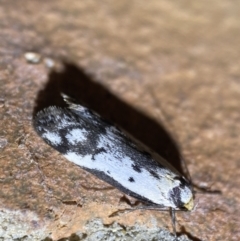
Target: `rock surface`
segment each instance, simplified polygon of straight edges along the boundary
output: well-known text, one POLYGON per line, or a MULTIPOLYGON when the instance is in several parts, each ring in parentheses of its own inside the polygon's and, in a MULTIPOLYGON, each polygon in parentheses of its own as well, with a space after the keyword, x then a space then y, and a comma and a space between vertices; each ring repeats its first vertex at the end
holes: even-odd
POLYGON ((97 222, 100 230, 109 228, 107 232, 122 232, 119 225, 126 230, 138 230, 143 236, 147 228, 155 233, 155 239, 160 231, 156 227, 172 230, 168 213, 149 211, 138 211, 113 218, 107 217, 113 212, 124 207, 129 207, 127 200, 122 193, 70 163, 48 146, 37 136, 31 124, 33 116, 38 110, 50 105, 64 105, 60 97, 60 92, 66 92, 123 128, 136 138, 163 156, 181 171, 180 166, 181 155, 185 157, 193 182, 199 186, 211 187, 212 190, 221 190, 221 195, 196 194, 196 207, 192 213, 177 213, 177 230, 183 240, 240 240, 240 177, 240 110, 240 73, 239 44, 240 40, 239 21, 240 4, 234 0, 212 1, 135 1, 92 1, 62 0, 58 1, 0 0, 0 175, 0 240, 7 240, 78 240, 91 240, 91 233, 97 222), (31 51, 42 57, 35 65, 27 62, 24 55, 31 51))

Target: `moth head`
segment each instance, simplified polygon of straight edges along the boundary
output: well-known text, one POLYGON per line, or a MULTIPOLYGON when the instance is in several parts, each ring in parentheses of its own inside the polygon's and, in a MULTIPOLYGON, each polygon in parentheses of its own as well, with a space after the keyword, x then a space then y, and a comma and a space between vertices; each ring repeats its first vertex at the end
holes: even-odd
POLYGON ((184 206, 188 211, 191 211, 194 207, 194 205, 193 196, 192 196, 189 201, 190 202, 185 203, 184 206))
POLYGON ((193 209, 194 205, 193 196, 192 187, 189 181, 188 181, 183 177, 175 177, 174 180, 174 186, 169 193, 171 200, 176 208, 178 209, 191 211, 193 209))

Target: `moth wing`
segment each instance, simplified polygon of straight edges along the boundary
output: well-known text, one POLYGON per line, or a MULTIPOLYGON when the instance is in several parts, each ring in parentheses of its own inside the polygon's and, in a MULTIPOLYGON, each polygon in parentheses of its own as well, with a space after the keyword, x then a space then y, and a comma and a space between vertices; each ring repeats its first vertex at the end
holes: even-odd
POLYGON ((169 197, 169 190, 173 188, 172 184, 175 174, 170 171, 155 161, 146 153, 139 151, 136 147, 122 132, 101 118, 84 107, 78 105, 74 108, 66 109, 54 107, 50 107, 40 112, 34 120, 34 126, 39 135, 50 145, 64 155, 67 159, 112 185, 128 195, 135 197, 142 201, 156 204, 160 206, 173 206, 169 197))

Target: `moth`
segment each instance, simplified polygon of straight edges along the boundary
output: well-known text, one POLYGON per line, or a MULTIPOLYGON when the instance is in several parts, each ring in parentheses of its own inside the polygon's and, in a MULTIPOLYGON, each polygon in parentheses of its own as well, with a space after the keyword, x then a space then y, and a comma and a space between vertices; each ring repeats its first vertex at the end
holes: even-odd
POLYGON ((192 186, 190 181, 189 181, 170 165, 167 161, 160 157, 156 158, 141 148, 130 138, 125 133, 102 118, 88 108, 74 102, 70 97, 63 95, 64 99, 68 105, 68 108, 53 107, 49 107, 37 113, 33 122, 35 130, 41 136, 45 142, 64 155, 70 161, 104 181, 110 184, 126 194, 133 197, 146 204, 142 209, 170 210, 175 237, 176 237, 175 218, 175 210, 190 211, 194 207, 192 186))

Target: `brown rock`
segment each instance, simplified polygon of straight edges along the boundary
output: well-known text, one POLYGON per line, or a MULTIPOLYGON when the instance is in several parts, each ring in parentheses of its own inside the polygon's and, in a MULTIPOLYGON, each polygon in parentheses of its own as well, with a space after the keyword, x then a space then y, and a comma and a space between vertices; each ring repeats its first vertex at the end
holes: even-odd
POLYGON ((136 220, 141 227, 140 233, 147 228, 164 227, 171 230, 171 223, 168 213, 149 211, 138 211, 114 218, 108 218, 109 214, 128 205, 122 198, 122 193, 70 163, 43 142, 34 131, 31 122, 34 113, 48 105, 64 105, 59 93, 63 91, 83 102, 102 115, 118 124, 179 168, 181 151, 186 160, 194 183, 223 191, 221 195, 209 195, 197 194, 196 199, 197 207, 192 213, 177 213, 178 232, 186 235, 193 240, 240 240, 240 217, 240 167, 239 163, 240 149, 240 117, 239 106, 240 102, 239 33, 239 5, 234 1, 196 1, 192 2, 180 1, 97 1, 56 1, 2 0, 0 7, 0 168, 0 237, 9 240, 26 237, 30 240, 42 240, 47 237, 56 240, 81 232, 82 238, 87 238, 92 229, 86 224, 100 217, 103 223, 102 229, 109 227, 111 231, 116 229, 122 232, 118 226, 111 226, 115 221, 127 228, 136 227, 136 220), (38 53, 44 59, 51 59, 54 64, 50 67, 43 61, 35 65, 27 63, 23 55, 28 52, 38 53))

